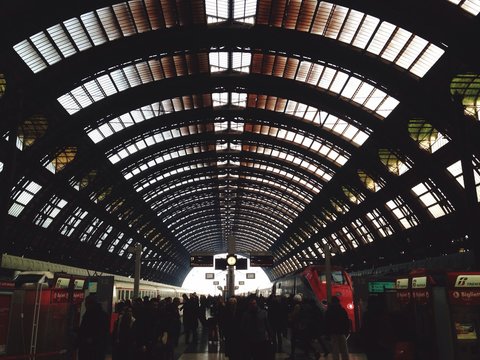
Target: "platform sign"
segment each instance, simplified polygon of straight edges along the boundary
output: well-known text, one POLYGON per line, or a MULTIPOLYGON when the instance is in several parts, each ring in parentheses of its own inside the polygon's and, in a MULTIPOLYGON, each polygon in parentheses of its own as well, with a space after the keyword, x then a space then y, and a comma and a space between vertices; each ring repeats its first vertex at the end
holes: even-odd
POLYGON ((250 257, 250 266, 253 267, 273 267, 273 255, 263 254, 251 254, 250 257))
POLYGON ((457 272, 448 273, 448 296, 450 304, 465 305, 480 305, 480 273, 457 272))
POLYGON ((409 286, 409 278, 398 278, 400 279, 396 279, 396 287, 395 285, 396 291, 396 296, 400 303, 406 304, 409 303, 411 296, 409 286))
POLYGON ((430 291, 430 278, 426 276, 421 276, 417 277, 412 277, 411 280, 412 293, 412 297, 416 302, 424 305, 428 303, 432 297, 430 291))
POLYGON ((396 287, 396 283, 392 281, 369 281, 368 284, 368 289, 369 293, 381 293, 390 292, 394 291, 396 287))
POLYGON ((191 255, 190 258, 190 266, 193 267, 213 267, 214 261, 214 256, 212 255, 191 255))

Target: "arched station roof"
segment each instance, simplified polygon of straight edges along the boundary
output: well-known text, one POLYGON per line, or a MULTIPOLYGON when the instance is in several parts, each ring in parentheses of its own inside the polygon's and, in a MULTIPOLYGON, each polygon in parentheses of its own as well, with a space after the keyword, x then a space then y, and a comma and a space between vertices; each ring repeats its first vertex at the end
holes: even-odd
POLYGON ((189 270, 189 255, 196 252, 222 253, 227 251, 227 239, 234 236, 238 253, 272 252, 275 266, 266 270, 272 280, 323 257, 327 245, 333 253, 335 262, 353 270, 465 251, 479 252, 477 224, 480 195, 479 65, 472 40, 479 35, 480 0, 335 1, 297 0, 102 0, 48 1, 20 0, 1 4, 0 106, 1 252, 24 256, 130 275, 134 268, 129 246, 140 242, 149 261, 142 268, 145 279, 180 285, 189 270))

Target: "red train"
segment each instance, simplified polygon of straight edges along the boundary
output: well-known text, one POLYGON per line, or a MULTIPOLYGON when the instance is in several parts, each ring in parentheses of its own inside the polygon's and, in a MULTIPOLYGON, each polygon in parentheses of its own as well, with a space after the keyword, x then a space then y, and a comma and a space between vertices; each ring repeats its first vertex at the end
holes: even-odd
MULTIPOLYGON (((321 265, 312 265, 288 275, 275 281, 273 285, 272 294, 291 296, 302 293, 304 299, 313 299, 324 311, 327 306, 327 294, 325 270, 325 266, 321 265)), ((331 266, 331 295, 339 297, 341 304, 347 311, 351 324, 351 328, 354 333, 357 329, 355 315, 355 311, 352 280, 348 273, 343 268, 336 266, 331 266)))

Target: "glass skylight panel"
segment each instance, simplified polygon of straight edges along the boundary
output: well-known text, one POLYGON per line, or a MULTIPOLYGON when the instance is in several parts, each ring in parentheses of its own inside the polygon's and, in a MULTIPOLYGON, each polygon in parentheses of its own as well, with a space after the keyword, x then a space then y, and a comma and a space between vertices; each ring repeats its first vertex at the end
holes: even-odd
POLYGON ((378 231, 381 236, 382 237, 386 237, 393 234, 394 233, 393 229, 384 216, 383 217, 378 209, 373 209, 372 211, 366 214, 367 217, 378 231))
POLYGON ((245 93, 240 93, 232 92, 231 95, 231 99, 232 105, 238 106, 241 107, 246 107, 247 98, 247 94, 245 93))
POLYGON ((35 73, 37 73, 47 67, 46 63, 39 54, 36 50, 30 43, 28 40, 24 40, 13 47, 17 53, 31 70, 35 73))
POLYGON ((413 213, 413 212, 400 196, 399 196, 394 199, 387 202, 386 204, 390 209, 394 215, 400 222, 405 229, 408 229, 413 226, 418 226, 419 222, 417 218, 413 213))
POLYGON ((432 215, 436 218, 441 217, 445 215, 454 211, 454 209, 452 205, 438 187, 434 184, 432 180, 430 180, 427 182, 421 183, 413 187, 412 191, 416 196, 425 206, 432 215))
POLYGON ((79 19, 73 18, 68 20, 63 22, 63 23, 69 34, 73 40, 76 47, 79 51, 83 51, 91 48, 93 45, 89 39, 87 34, 84 29, 79 19))
MULTIPOLYGON (((345 153, 341 154, 335 150, 333 146, 328 145, 324 140, 319 138, 314 138, 308 150, 312 150, 320 155, 324 156, 335 162, 340 165, 345 164, 348 160, 349 154, 345 153)), ((277 138, 292 142, 298 134, 292 131, 288 131, 280 128, 268 127, 270 129, 277 134, 277 138)), ((246 131, 256 133, 261 133, 261 128, 254 128, 246 131)))
POLYGON ((69 217, 62 225, 59 230, 60 234, 69 237, 78 226, 82 220, 88 213, 88 212, 84 210, 79 207, 78 206, 75 210, 69 217))
POLYGON ((79 237, 80 242, 87 242, 91 239, 93 235, 103 223, 103 221, 97 218, 93 218, 92 221, 79 237))
POLYGON ((205 8, 207 16, 207 22, 210 23, 220 22, 228 20, 229 14, 228 16, 229 8, 229 0, 205 0, 205 8))
POLYGON ((160 115, 164 113, 162 103, 157 102, 131 111, 114 118, 94 129, 87 130, 87 134, 93 142, 97 143, 116 133, 133 125, 160 115))
POLYGON ((212 99, 214 108, 215 107, 226 105, 228 104, 228 98, 229 93, 225 92, 221 93, 212 93, 212 99))
POLYGON ((230 53, 226 52, 210 52, 209 55, 210 69, 211 73, 216 72, 228 70, 229 66, 228 58, 230 53))
POLYGON ((464 10, 475 16, 480 12, 480 1, 478 0, 447 0, 456 5, 458 5, 464 10))
POLYGON ((232 70, 239 71, 239 72, 248 73, 250 72, 251 58, 252 56, 250 52, 233 52, 232 55, 232 70))
POLYGON ((0 161, 0 174, 3 170, 4 166, 3 162, 0 161))
POLYGON ((368 243, 373 242, 374 238, 372 234, 361 219, 355 219, 351 224, 353 228, 355 231, 363 241, 364 243, 368 243))
POLYGON ((47 37, 44 32, 40 32, 30 37, 30 39, 33 45, 40 53, 43 58, 47 61, 48 65, 54 64, 58 62, 62 59, 47 37))
POLYGON ((342 237, 347 240, 351 244, 353 248, 357 248, 359 244, 358 243, 358 242, 354 236, 351 232, 351 230, 346 226, 342 228, 341 227, 341 232, 343 235, 342 237))
MULTIPOLYGON (((96 12, 102 25, 105 32, 108 38, 108 41, 112 41, 118 39, 122 37, 122 33, 118 27, 117 20, 113 11, 111 7, 107 7, 96 10, 96 12)), ((114 7, 117 5, 113 5, 114 7)))
MULTIPOLYGON (((187 62, 182 65, 173 65, 168 61, 173 61, 171 56, 167 55, 160 59, 152 60, 146 62, 142 61, 140 62, 126 65, 119 69, 115 69, 101 74, 96 74, 94 78, 61 96, 57 99, 69 114, 73 114, 97 101, 104 99, 104 98, 133 87, 159 80, 161 77, 151 75, 157 73, 156 67, 165 71, 169 71, 166 77, 180 76, 184 73, 188 75, 188 69, 182 66, 188 67, 187 62)), ((197 54, 198 59, 207 55, 203 54, 197 54)), ((201 69, 200 72, 205 72, 205 69, 201 69)), ((185 55, 175 57, 180 57, 183 59, 185 55)))
POLYGON ((33 198, 42 188, 42 186, 38 184, 33 181, 28 181, 30 182, 25 183, 21 189, 15 190, 14 194, 12 197, 13 203, 9 209, 8 214, 13 216, 18 217, 23 210, 33 198))
POLYGON ((412 166, 409 160, 404 156, 388 149, 379 149, 378 152, 380 160, 384 165, 388 171, 398 176, 402 175, 408 171, 412 166))
POLYGON ((332 92, 352 101, 384 118, 398 105, 399 101, 390 96, 382 90, 375 87, 367 81, 351 75, 351 74, 333 67, 304 60, 293 62, 288 60, 292 59, 281 55, 271 55, 254 54, 254 66, 251 73, 257 73, 274 76, 288 78, 287 73, 296 73, 295 80, 307 83, 332 92), (274 68, 272 72, 265 72, 263 65, 269 62, 273 62, 277 64, 283 59, 287 64, 284 68, 276 70, 274 68))
POLYGON ((87 12, 89 13, 81 14, 80 18, 88 33, 90 37, 93 42, 94 46, 100 45, 108 41, 108 38, 105 36, 103 27, 97 18, 95 12, 87 12))
POLYGON ((63 207, 67 205, 67 201, 64 200, 54 195, 49 200, 43 207, 35 217, 34 220, 34 224, 46 228, 50 227, 49 226, 58 214, 63 208, 63 207))
POLYGON ((463 176, 463 171, 461 163, 461 161, 460 160, 447 167, 447 170, 463 188, 465 188, 465 186, 463 176))
MULTIPOLYGON (((311 190, 315 193, 319 193, 320 189, 319 187, 291 173, 273 166, 267 166, 262 164, 256 163, 248 163, 242 165, 244 166, 251 167, 260 169, 267 172, 271 172, 277 174, 295 182, 297 184, 301 186, 311 190)), ((300 198, 307 199, 309 203, 312 199, 311 195, 307 192, 303 195, 298 193, 290 187, 287 188, 282 191, 290 192, 296 196, 300 198)), ((245 176, 246 179, 257 178, 252 176, 245 176)), ((272 185, 274 185, 267 180, 263 179, 262 182, 266 181, 267 182, 272 185)))
MULTIPOLYGON (((241 190, 245 190, 249 192, 272 196, 278 200, 278 204, 287 202, 290 208, 295 208, 297 213, 303 210, 306 204, 294 202, 286 197, 287 196, 281 196, 274 192, 270 190, 266 190, 247 186, 243 186, 241 190)), ((255 177, 247 177, 251 180, 254 180, 258 182, 259 179, 255 177)), ((287 188, 278 184, 274 184, 278 187, 283 188, 287 188)))
MULTIPOLYGON (((423 39, 422 39, 406 30, 367 14, 328 2, 322 0, 312 16, 308 18, 299 13, 292 12, 290 7, 279 8, 276 2, 269 2, 260 7, 257 17, 257 24, 277 27, 292 28, 292 24, 297 24, 300 18, 304 23, 296 31, 305 31, 339 41, 363 49, 384 59, 392 62, 418 76, 422 78, 443 54, 444 50, 423 39), (285 21, 286 17, 290 21, 285 21)), ((299 7, 307 0, 298 2, 299 7)))
POLYGON ((253 24, 255 19, 257 3, 257 0, 234 0, 233 7, 234 5, 233 14, 234 20, 242 22, 249 23, 253 24))

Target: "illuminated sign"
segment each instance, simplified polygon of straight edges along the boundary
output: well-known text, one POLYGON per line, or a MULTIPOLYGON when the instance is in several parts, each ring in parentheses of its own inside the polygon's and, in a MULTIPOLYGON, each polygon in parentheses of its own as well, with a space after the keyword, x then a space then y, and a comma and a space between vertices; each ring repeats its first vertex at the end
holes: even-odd
POLYGON ((250 257, 250 266, 253 267, 273 267, 273 255, 272 255, 251 254, 250 257))
POLYGON ((213 255, 191 255, 190 258, 190 266, 193 267, 213 267, 214 262, 214 258, 213 255))
POLYGON ((457 276, 454 287, 480 287, 480 275, 465 275, 461 274, 457 276))
POLYGON ((246 275, 246 279, 255 279, 255 273, 247 273, 246 275))
POLYGON ((395 288, 395 282, 391 281, 370 281, 372 282, 368 282, 368 289, 369 293, 382 293, 396 289, 395 288))
POLYGON ((421 277, 413 277, 412 280, 412 287, 413 289, 426 288, 427 284, 427 277, 425 276, 421 277))
POLYGON ((205 273, 205 279, 214 279, 214 273, 205 273))
POLYGON ((396 288, 397 290, 408 289, 409 279, 407 278, 403 278, 401 279, 397 279, 396 282, 396 288))

